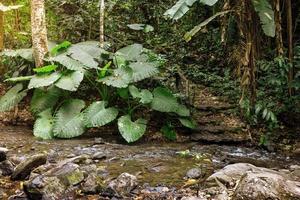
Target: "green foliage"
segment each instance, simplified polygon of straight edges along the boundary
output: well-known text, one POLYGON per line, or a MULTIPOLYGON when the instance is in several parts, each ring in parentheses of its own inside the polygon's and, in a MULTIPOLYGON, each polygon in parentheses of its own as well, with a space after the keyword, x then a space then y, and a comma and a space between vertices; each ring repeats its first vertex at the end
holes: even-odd
MULTIPOLYGON (((120 111, 126 114, 118 119, 118 128, 123 138, 128 142, 135 142, 143 136, 146 130, 146 120, 141 118, 135 121, 130 120, 137 115, 133 112, 137 109, 153 108, 155 110, 180 115, 178 116, 186 117, 190 115, 189 110, 183 105, 179 103, 175 97, 168 89, 161 87, 154 89, 153 94, 150 90, 144 89, 139 89, 133 84, 158 74, 158 69, 162 63, 162 59, 155 55, 152 51, 145 49, 139 44, 130 45, 123 48, 113 54, 105 51, 98 47, 95 42, 88 42, 71 45, 68 43, 63 43, 56 46, 53 51, 51 56, 45 58, 45 62, 50 63, 42 68, 36 68, 32 70, 38 74, 30 76, 9 78, 8 81, 29 81, 28 89, 34 89, 30 108, 36 119, 34 127, 34 135, 43 139, 60 138, 70 138, 79 136, 85 132, 86 128, 99 127, 108 124, 116 119, 120 111), (97 91, 102 98, 102 101, 92 102, 89 107, 85 109, 85 101, 71 98, 71 92, 77 92, 84 81, 90 84, 88 87, 97 91), (124 103, 118 102, 116 106, 107 106, 116 102, 109 101, 116 98, 116 94, 126 101, 127 107, 119 108, 124 103), (104 54, 110 56, 99 59, 93 56, 100 56, 104 54), (108 63, 102 68, 98 67, 103 63, 108 63), (65 101, 61 100, 69 99, 65 101)), ((2 104, 10 109, 15 105, 27 94, 19 91, 23 90, 20 84, 10 91, 1 99, 1 101, 13 101, 2 104)), ((185 120, 185 125, 189 123, 185 120)))
POLYGON ((8 91, 5 95, 0 98, 0 112, 3 112, 8 111, 12 109, 27 95, 27 91, 26 90, 22 91, 23 87, 23 85, 21 84, 17 84, 8 91))
POLYGON ((52 111, 49 107, 49 109, 42 111, 44 112, 39 113, 36 120, 34 124, 33 133, 36 137, 44 139, 51 139, 54 137, 53 134, 53 128, 54 120, 52 115, 52 111))
POLYGON ((271 37, 275 37, 275 27, 274 12, 271 5, 268 0, 252 0, 255 10, 258 14, 259 15, 263 30, 266 35, 271 37))
POLYGON ((67 41, 62 42, 61 44, 57 45, 52 49, 51 48, 50 54, 55 56, 56 55, 61 52, 66 50, 67 49, 72 45, 71 42, 67 41))
POLYGON ((140 31, 144 31, 145 33, 152 32, 154 31, 154 27, 150 25, 146 24, 130 24, 128 25, 127 25, 130 29, 140 31))
POLYGON ((71 138, 79 136, 83 134, 85 130, 84 122, 83 117, 84 119, 84 115, 80 112, 85 106, 85 102, 81 100, 77 99, 71 99, 66 101, 65 102, 60 108, 55 115, 54 119, 55 121, 53 130, 54 134, 55 137, 62 138, 71 138))
POLYGON ((146 130, 146 125, 147 121, 143 119, 139 119, 135 121, 136 122, 131 121, 131 117, 128 115, 127 115, 120 117, 118 120, 118 128, 121 134, 125 140, 129 143, 135 142, 136 141, 140 139, 144 134, 146 130))
POLYGON ((188 109, 183 105, 179 104, 175 96, 167 89, 165 88, 159 87, 153 90, 153 100, 151 104, 151 108, 157 111, 162 112, 172 113, 176 113, 181 116, 185 117, 190 116, 190 113, 188 109))
POLYGON ((31 112, 35 114, 38 114, 47 109, 53 109, 57 102, 58 102, 59 98, 62 94, 61 90, 53 86, 54 87, 46 88, 48 89, 40 88, 35 89, 31 100, 30 107, 31 112))
POLYGON ((49 73, 54 71, 59 67, 56 65, 49 65, 39 68, 34 68, 33 71, 37 73, 49 73))
POLYGON ((184 126, 188 128, 193 129, 197 128, 197 124, 194 120, 186 118, 179 118, 180 123, 184 126))
POLYGON ((107 104, 108 103, 103 101, 99 101, 91 104, 84 112, 84 117, 85 125, 90 128, 91 127, 98 127, 103 126, 111 122, 116 119, 118 115, 118 111, 117 109, 112 107, 110 108, 105 108, 107 104))
POLYGON ((170 140, 176 140, 177 136, 177 134, 172 125, 172 124, 169 123, 165 125, 161 128, 161 131, 165 137, 169 139, 170 140))

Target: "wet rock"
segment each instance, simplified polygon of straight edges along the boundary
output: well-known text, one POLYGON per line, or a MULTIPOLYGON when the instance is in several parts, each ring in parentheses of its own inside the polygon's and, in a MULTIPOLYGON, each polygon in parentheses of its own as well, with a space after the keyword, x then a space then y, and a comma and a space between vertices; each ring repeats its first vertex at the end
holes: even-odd
POLYGON ((82 192, 88 194, 95 194, 99 193, 102 189, 103 185, 103 180, 95 174, 90 174, 86 179, 86 180, 83 184, 82 182, 81 188, 82 192))
POLYGON ((206 198, 202 198, 194 196, 189 196, 191 197, 184 197, 180 199, 182 200, 208 200, 206 198))
POLYGON ((6 160, 7 156, 8 149, 3 147, 0 147, 0 162, 6 160))
POLYGON ((57 177, 67 186, 72 186, 76 185, 80 183, 84 180, 84 175, 82 171, 80 170, 78 165, 73 163, 68 163, 64 165, 63 166, 56 169, 54 169, 50 175, 53 176, 57 177))
POLYGON ((108 184, 108 188, 112 190, 117 194, 122 196, 126 196, 138 185, 137 178, 137 177, 128 173, 122 173, 122 174, 108 184))
POLYGON ((93 154, 92 159, 95 160, 101 160, 106 158, 106 154, 103 152, 95 152, 97 153, 93 154))
POLYGON ((47 160, 47 156, 44 154, 39 154, 31 157, 30 157, 23 162, 16 166, 15 170, 12 175, 11 178, 13 180, 23 180, 27 178, 25 177, 28 177, 32 170, 33 170, 41 165, 45 164, 47 160))
POLYGON ((94 144, 105 144, 105 142, 103 138, 99 137, 100 138, 95 138, 94 140, 94 144))
POLYGON ((0 177, 1 175, 4 176, 10 176, 12 174, 14 170, 14 166, 13 165, 9 160, 5 160, 5 161, 0 162, 0 177))
POLYGON ((201 177, 202 177, 202 170, 199 168, 193 168, 187 171, 189 172, 186 173, 186 177, 192 179, 197 179, 201 177))
POLYGON ((20 156, 14 155, 10 157, 9 156, 9 160, 15 164, 13 165, 16 165, 20 164, 20 163, 25 161, 26 159, 26 157, 24 156, 20 156))
POLYGON ((270 171, 251 172, 251 171, 246 173, 240 181, 236 190, 235 191, 233 199, 236 200, 245 200, 243 199, 251 200, 255 200, 259 199, 262 200, 277 199, 281 200, 296 199, 300 199, 300 182, 291 181, 280 175, 276 173, 273 173, 270 171))
POLYGON ((46 177, 42 175, 40 175, 31 180, 24 183, 24 190, 30 199, 61 199, 67 189, 67 187, 61 182, 59 178, 55 177, 46 177))

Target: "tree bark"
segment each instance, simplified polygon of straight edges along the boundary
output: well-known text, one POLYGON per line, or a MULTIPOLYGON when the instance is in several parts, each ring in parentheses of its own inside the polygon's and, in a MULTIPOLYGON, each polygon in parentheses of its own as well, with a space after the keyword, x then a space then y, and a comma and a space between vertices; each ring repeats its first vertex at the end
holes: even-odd
POLYGON ((100 42, 99 40, 100 44, 100 47, 103 48, 104 46, 104 26, 105 10, 105 4, 104 0, 100 0, 100 18, 99 22, 100 22, 99 32, 100 42))
POLYGON ((282 30, 282 26, 281 9, 280 0, 274 0, 275 19, 276 29, 276 44, 277 56, 283 56, 284 52, 283 47, 284 49, 283 45, 282 30))
POLYGON ((286 0, 287 24, 287 29, 288 53, 288 58, 291 65, 291 68, 289 69, 288 78, 288 87, 289 95, 292 96, 293 94, 293 90, 291 86, 291 84, 294 78, 293 60, 294 55, 293 50, 293 26, 292 9, 291 0, 286 0))
POLYGON ((0 53, 4 48, 4 12, 0 11, 0 53))
POLYGON ((32 43, 33 51, 35 62, 36 67, 41 67, 45 64, 43 60, 48 51, 47 29, 46 24, 45 13, 44 0, 31 0, 31 19, 32 39, 32 43))

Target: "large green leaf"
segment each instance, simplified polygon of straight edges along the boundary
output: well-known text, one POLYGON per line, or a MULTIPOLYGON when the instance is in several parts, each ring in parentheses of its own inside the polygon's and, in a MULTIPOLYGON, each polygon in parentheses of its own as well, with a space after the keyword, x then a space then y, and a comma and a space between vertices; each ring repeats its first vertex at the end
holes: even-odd
POLYGON ((271 5, 268 0, 252 0, 252 2, 256 12, 258 13, 262 26, 262 28, 264 32, 267 36, 274 37, 275 37, 275 27, 274 12, 271 5))
POLYGON ((143 51, 143 46, 140 44, 134 44, 127 46, 121 49, 116 52, 116 55, 120 55, 124 56, 125 59, 129 61, 134 61, 138 60, 138 59, 142 53, 143 51))
POLYGON ((133 82, 137 82, 143 80, 147 78, 149 78, 159 73, 159 72, 156 66, 152 63, 138 62, 133 62, 135 63, 131 63, 129 66, 133 71, 133 82))
POLYGON ((52 139, 53 137, 53 128, 54 120, 52 114, 52 110, 50 109, 48 109, 38 114, 38 117, 35 122, 33 130, 34 136, 47 140, 45 139, 52 139))
POLYGON ((232 12, 232 10, 227 10, 229 11, 225 11, 219 12, 210 17, 198 25, 193 28, 193 29, 186 33, 184 37, 187 42, 191 40, 192 37, 196 34, 205 26, 219 16, 226 14, 230 12, 232 12))
POLYGON ((52 87, 45 89, 41 89, 39 88, 34 90, 33 96, 31 100, 30 108, 31 112, 32 112, 35 114, 39 113, 49 108, 53 108, 56 104, 61 94, 61 93, 60 89, 57 88, 53 86, 54 87, 52 87))
POLYGON ((16 85, 8 91, 5 95, 0 98, 0 112, 3 112, 8 111, 14 108, 27 94, 27 92, 25 91, 20 91, 23 89, 23 85, 22 84, 18 84, 16 85))
POLYGON ((84 77, 84 73, 80 71, 71 71, 73 72, 69 72, 61 76, 61 77, 55 84, 55 86, 64 90, 72 91, 76 91, 78 88, 84 77))
POLYGON ((139 119, 135 121, 136 122, 131 121, 131 117, 128 115, 124 116, 123 116, 118 119, 118 128, 123 138, 129 143, 134 142, 140 139, 144 134, 146 130, 146 125, 147 121, 143 119, 139 119))
POLYGON ((50 61, 58 63, 64 67, 70 70, 79 71, 84 71, 84 65, 82 63, 67 56, 67 54, 63 53, 65 54, 61 54, 57 56, 49 58, 49 62, 50 61))
POLYGON ((172 19, 177 20, 184 16, 189 10, 192 5, 196 2, 198 1, 203 4, 210 6, 212 6, 218 2, 220 0, 179 0, 173 7, 167 10, 164 14, 166 16, 172 19))
POLYGON ((172 19, 177 20, 179 19, 187 13, 192 5, 199 0, 179 0, 173 7, 167 10, 164 14, 166 16, 172 19))
POLYGON ((146 33, 154 31, 154 27, 150 25, 146 24, 131 24, 127 25, 130 29, 140 31, 144 31, 146 33))
POLYGON ((32 49, 20 49, 16 50, 6 50, 2 52, 1 53, 2 56, 13 57, 11 58, 17 57, 21 57, 21 58, 30 62, 33 62, 34 61, 33 57, 33 53, 32 49))
POLYGON ((59 67, 56 65, 47 65, 47 66, 36 68, 33 69, 34 72, 39 73, 49 73, 54 71, 59 67))
POLYGON ((153 97, 152 93, 148 90, 144 89, 140 91, 139 90, 139 89, 132 85, 130 86, 129 87, 129 91, 133 98, 138 98, 140 99, 140 103, 145 104, 151 103, 153 99, 153 97))
POLYGON ((167 88, 159 87, 154 89, 153 94, 154 97, 151 104, 152 109, 157 110, 155 111, 175 113, 181 116, 182 116, 186 117, 190 115, 190 111, 186 108, 186 106, 179 104, 176 98, 167 88))
POLYGON ((81 49, 80 47, 74 45, 69 48, 68 48, 67 52, 70 57, 77 61, 82 63, 85 67, 90 68, 98 68, 98 64, 91 55, 81 49))
POLYGON ((57 72, 53 72, 55 73, 47 74, 38 74, 33 77, 30 81, 28 87, 28 89, 44 87, 49 86, 56 82, 61 76, 61 74, 57 72))
POLYGON ((78 47, 87 53, 94 58, 99 60, 102 61, 101 57, 102 58, 105 55, 109 55, 110 53, 103 49, 99 47, 99 42, 95 41, 84 41, 86 42, 81 42, 73 45, 77 47, 78 47))
POLYGON ((109 76, 107 76, 103 78, 98 80, 100 82, 109 86, 115 87, 118 88, 124 88, 128 87, 128 86, 132 79, 133 71, 130 67, 126 66, 125 66, 118 68, 114 70, 113 69, 113 74, 109 76))
POLYGON ((53 132, 54 132, 54 136, 60 138, 71 138, 79 136, 83 134, 85 130, 83 115, 81 111, 85 106, 85 102, 81 100, 75 99, 70 99, 72 100, 67 100, 61 107, 56 114, 54 119, 55 119, 54 127, 53 132))
POLYGON ((103 101, 97 101, 99 102, 95 102, 88 107, 84 112, 84 117, 85 125, 88 127, 98 127, 103 126, 111 122, 116 119, 118 115, 118 111, 117 109, 112 107, 110 108, 105 108, 107 103, 103 101))
POLYGON ((193 119, 183 118, 179 118, 180 123, 184 126, 188 128, 193 129, 197 128, 197 121, 196 123, 193 119))

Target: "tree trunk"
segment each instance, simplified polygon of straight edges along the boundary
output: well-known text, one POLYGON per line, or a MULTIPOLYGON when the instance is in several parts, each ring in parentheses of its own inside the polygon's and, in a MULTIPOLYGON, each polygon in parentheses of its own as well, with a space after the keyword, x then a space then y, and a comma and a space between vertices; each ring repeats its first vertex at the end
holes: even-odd
POLYGON ((44 57, 48 51, 48 47, 47 32, 45 14, 44 0, 31 0, 31 19, 32 39, 32 43, 33 51, 35 62, 36 67, 42 67, 44 64, 44 60, 43 62, 44 57))
POLYGON ((99 32, 100 39, 100 47, 103 48, 104 46, 104 26, 105 10, 105 4, 104 0, 100 0, 100 21, 99 19, 100 25, 99 29, 100 33, 99 32))
POLYGON ((280 0, 274 0, 275 19, 276 29, 276 44, 277 56, 283 56, 284 52, 283 47, 282 28, 281 23, 282 25, 281 11, 280 0))
POLYGON ((4 14, 1 10, 0 13, 0 53, 4 48, 4 14))
POLYGON ((294 77, 293 60, 293 24, 292 13, 292 9, 291 0, 286 0, 287 18, 287 31, 288 51, 288 58, 291 65, 291 68, 289 69, 288 80, 289 95, 291 96, 293 95, 293 91, 291 85, 292 82, 294 77))

